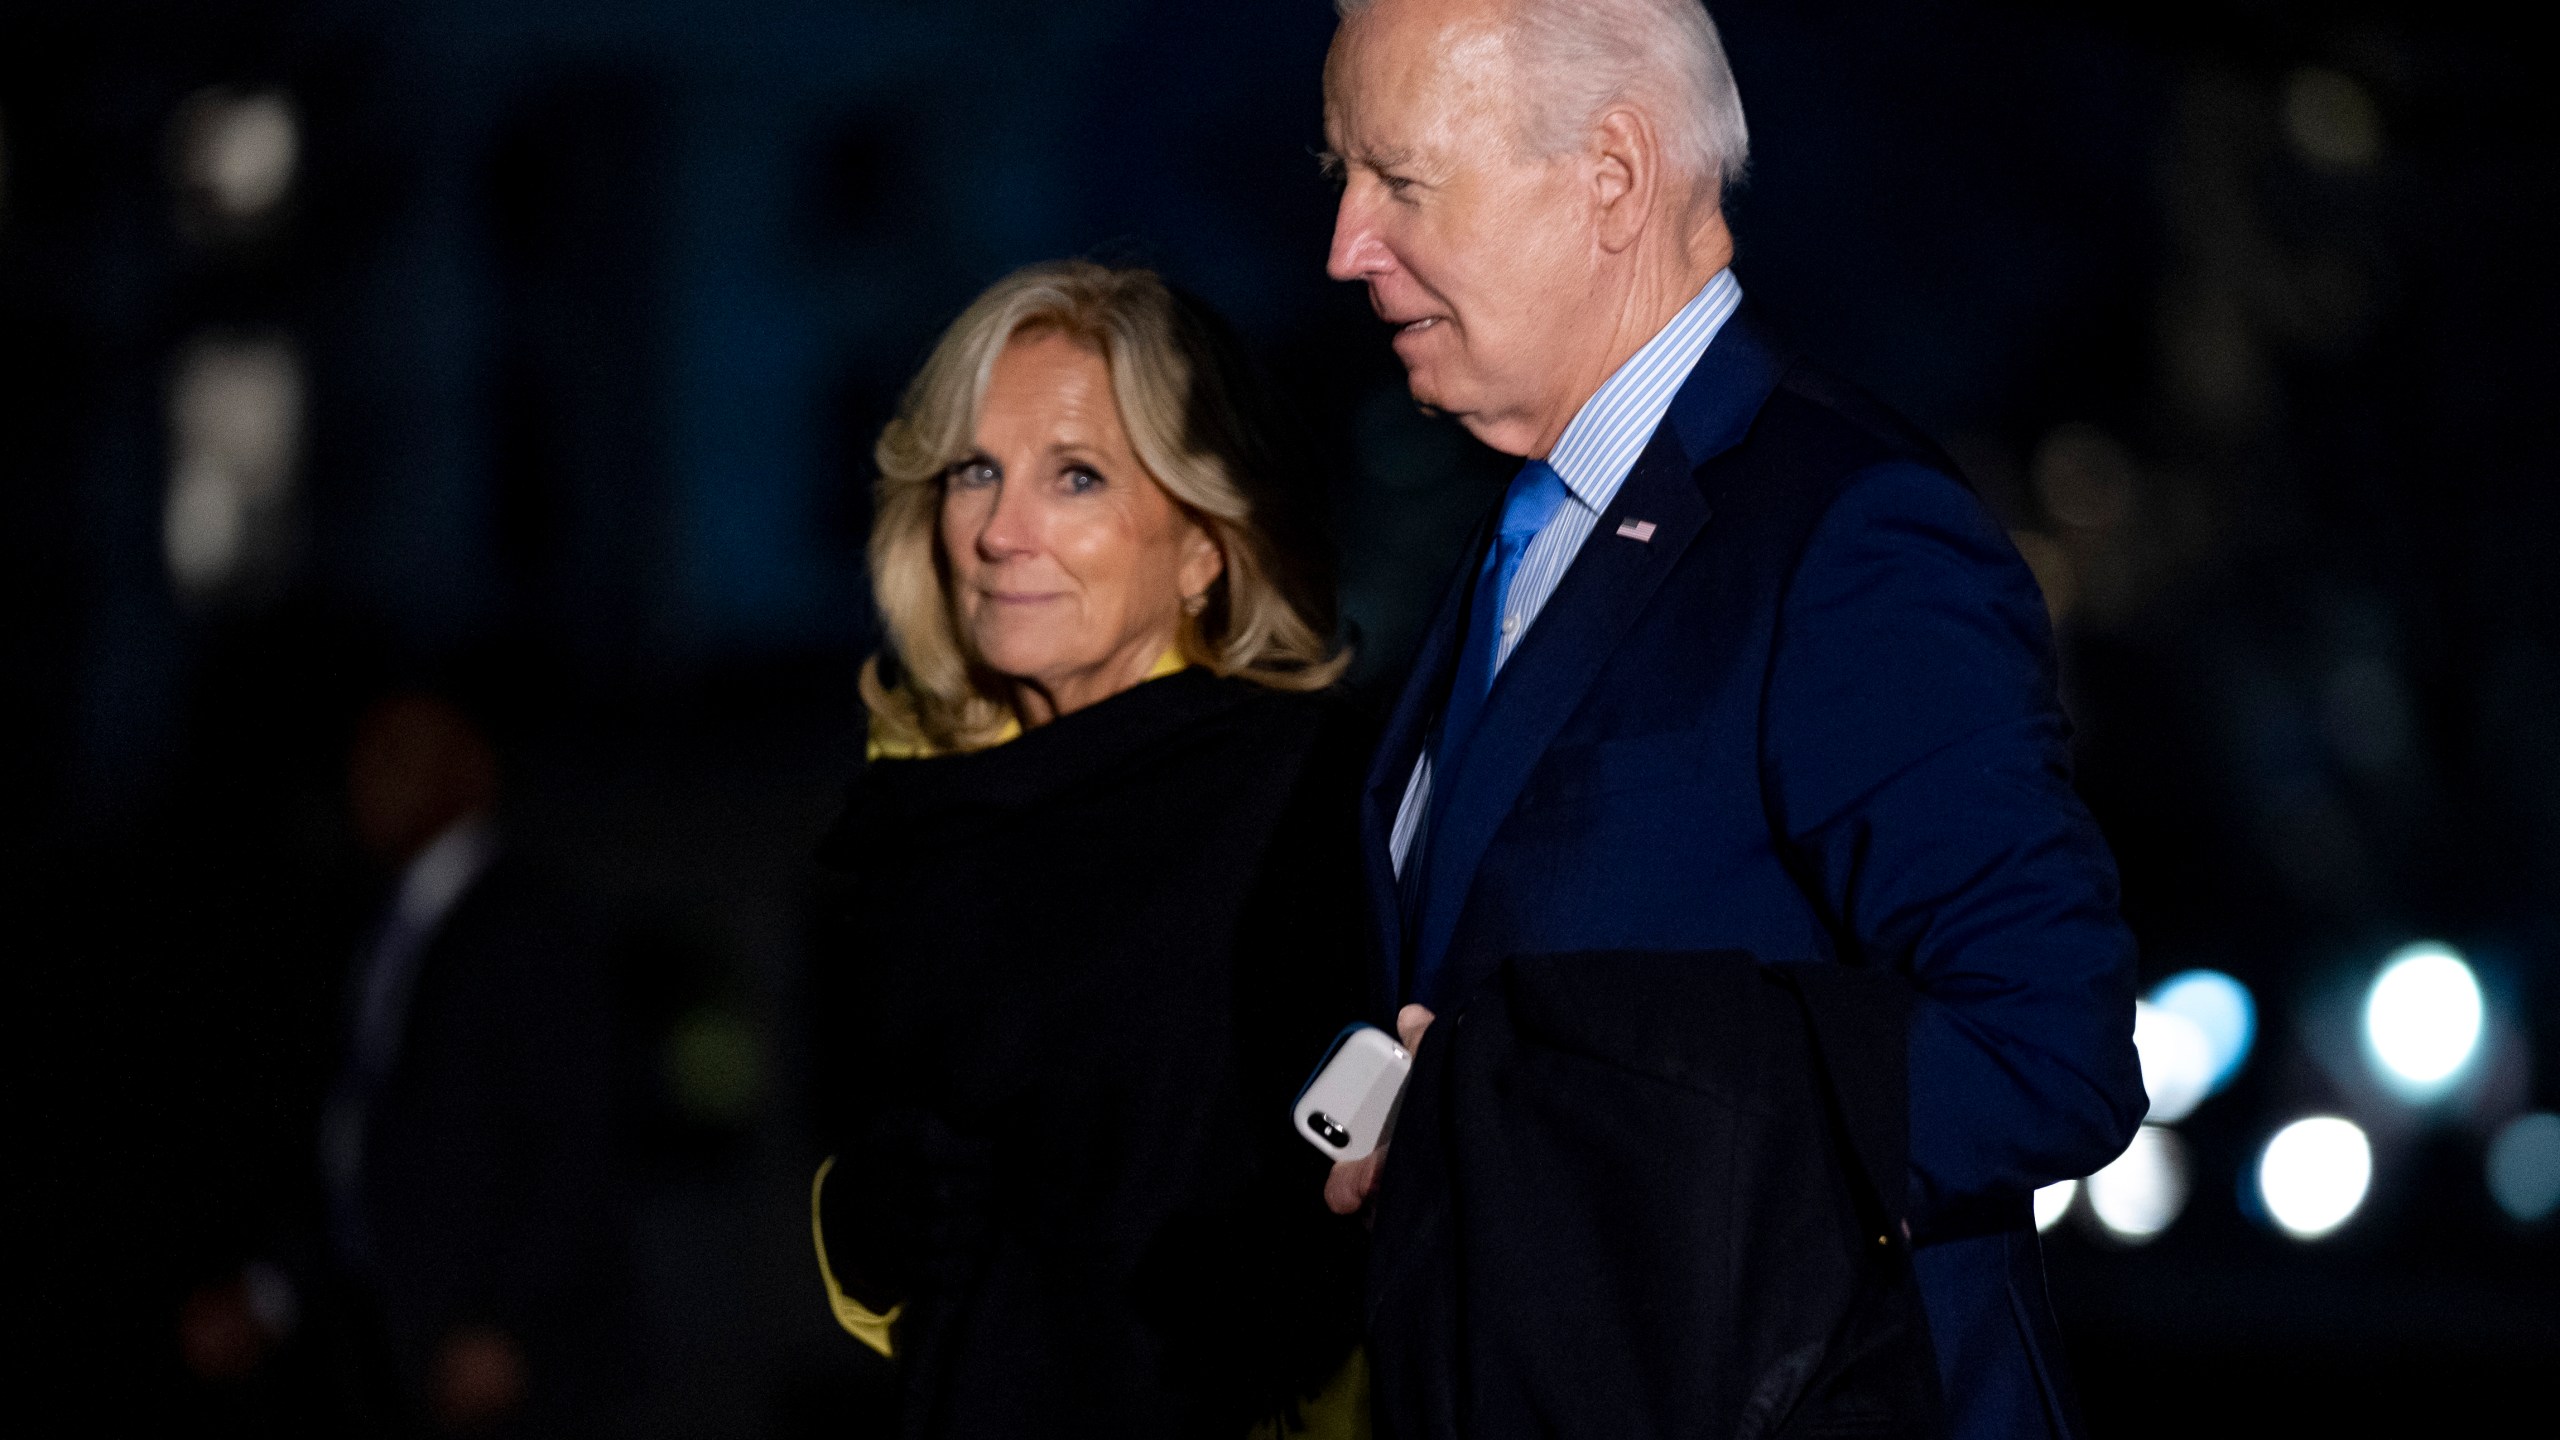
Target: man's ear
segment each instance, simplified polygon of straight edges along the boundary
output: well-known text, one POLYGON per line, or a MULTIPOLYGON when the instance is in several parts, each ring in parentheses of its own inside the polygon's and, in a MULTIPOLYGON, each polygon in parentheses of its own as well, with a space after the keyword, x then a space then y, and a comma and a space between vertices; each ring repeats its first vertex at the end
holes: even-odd
POLYGON ((1600 245, 1613 254, 1635 244, 1659 202, 1662 174, 1660 139, 1648 117, 1629 106, 1609 108, 1595 123, 1592 136, 1593 194, 1600 245))

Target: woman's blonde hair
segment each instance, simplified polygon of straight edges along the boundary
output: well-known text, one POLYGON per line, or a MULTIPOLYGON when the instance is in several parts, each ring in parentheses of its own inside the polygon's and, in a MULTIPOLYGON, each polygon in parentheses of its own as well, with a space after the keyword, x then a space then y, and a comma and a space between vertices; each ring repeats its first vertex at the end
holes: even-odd
POLYGON ((1027 333, 1058 333, 1096 350, 1107 363, 1120 419, 1148 476, 1218 545, 1225 563, 1198 614, 1185 620, 1178 641, 1187 661, 1281 690, 1318 690, 1338 678, 1349 658, 1331 647, 1330 581, 1306 520, 1315 477, 1284 459, 1277 427, 1232 335, 1199 303, 1178 295, 1151 271, 1064 260, 1018 269, 985 292, 945 331, 874 447, 879 473, 868 565, 896 679, 877 654, 862 668, 861 691, 879 739, 898 751, 940 752, 980 748, 998 740, 1013 717, 1000 679, 978 662, 956 620, 938 529, 946 475, 973 447, 979 405, 1000 352, 1027 333))

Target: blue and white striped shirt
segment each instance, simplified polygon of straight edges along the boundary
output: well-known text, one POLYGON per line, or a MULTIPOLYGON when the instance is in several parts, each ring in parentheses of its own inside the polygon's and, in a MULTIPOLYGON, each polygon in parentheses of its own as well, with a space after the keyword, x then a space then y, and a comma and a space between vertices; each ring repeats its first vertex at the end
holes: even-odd
MULTIPOLYGON (((1496 675, 1531 626, 1662 421, 1675 394, 1741 301, 1740 287, 1729 269, 1719 271, 1669 322, 1603 383, 1568 424, 1547 460, 1566 485, 1569 497, 1528 545, 1506 595, 1493 664, 1496 675)), ((1431 756, 1426 745, 1404 793, 1390 836, 1390 853, 1399 876, 1428 811, 1432 792, 1431 756)))

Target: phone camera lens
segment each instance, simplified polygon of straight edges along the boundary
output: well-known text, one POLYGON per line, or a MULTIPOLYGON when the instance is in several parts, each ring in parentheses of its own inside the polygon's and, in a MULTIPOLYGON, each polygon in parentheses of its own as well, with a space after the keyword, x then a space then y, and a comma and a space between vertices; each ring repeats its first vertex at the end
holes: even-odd
POLYGON ((1346 1147, 1352 1138, 1348 1130, 1322 1111, 1312 1111, 1308 1116, 1308 1123, 1318 1136, 1336 1148, 1346 1147))

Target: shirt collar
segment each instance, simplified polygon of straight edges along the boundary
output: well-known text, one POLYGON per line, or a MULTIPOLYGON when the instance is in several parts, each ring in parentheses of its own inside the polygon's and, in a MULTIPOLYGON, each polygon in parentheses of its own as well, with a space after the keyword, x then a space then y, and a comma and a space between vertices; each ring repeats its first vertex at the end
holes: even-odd
POLYGON ((1717 272, 1696 295, 1602 384, 1567 426, 1547 459, 1576 500, 1596 513, 1605 510, 1625 480, 1690 372, 1741 302, 1741 289, 1729 268, 1717 272))

